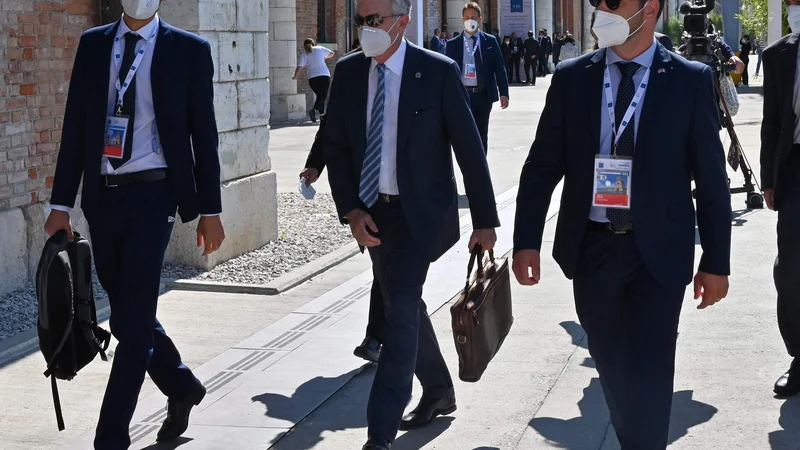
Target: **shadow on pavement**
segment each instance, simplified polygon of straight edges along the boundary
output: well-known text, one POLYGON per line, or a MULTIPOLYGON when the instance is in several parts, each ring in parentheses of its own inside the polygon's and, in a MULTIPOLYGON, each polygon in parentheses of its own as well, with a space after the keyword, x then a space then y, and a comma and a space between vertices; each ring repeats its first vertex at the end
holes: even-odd
MULTIPOLYGON (((583 450, 603 443, 609 423, 609 415, 599 378, 593 378, 588 387, 584 388, 582 398, 578 402, 580 416, 571 419, 549 418, 551 417, 534 418, 528 425, 556 447, 574 450, 583 450)), ((692 399, 693 391, 687 390, 674 393, 670 426, 669 443, 672 444, 688 434, 688 429, 711 420, 718 410, 712 406, 692 399)), ((573 321, 564 321, 559 324, 571 337, 574 345, 588 350, 587 336, 579 324, 573 321)), ((796 403, 788 414, 793 415, 791 424, 787 424, 784 429, 800 430, 800 403, 796 403)), ((594 361, 589 357, 581 364, 586 367, 595 368, 594 361)), ((797 443, 798 433, 793 431, 791 437, 786 438, 797 443)), ((616 441, 612 428, 609 438, 616 441)))
POLYGON ((178 449, 179 447, 192 441, 194 439, 184 437, 180 437, 174 441, 168 442, 158 442, 143 448, 142 450, 171 450, 178 449))
POLYGON ((779 419, 779 424, 783 430, 771 432, 769 435, 770 448, 774 450, 783 450, 796 449, 800 440, 800 397, 796 396, 786 400, 781 407, 781 415, 779 419))

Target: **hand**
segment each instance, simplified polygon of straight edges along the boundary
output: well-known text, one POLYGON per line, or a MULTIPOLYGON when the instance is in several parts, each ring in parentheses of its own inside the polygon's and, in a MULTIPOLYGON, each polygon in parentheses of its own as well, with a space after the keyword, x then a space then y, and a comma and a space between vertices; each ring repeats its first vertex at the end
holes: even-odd
POLYGON ((45 231, 50 237, 60 230, 65 230, 69 241, 71 242, 74 240, 74 236, 70 221, 70 216, 68 212, 53 209, 50 214, 44 226, 45 231))
POLYGON ((486 229, 477 229, 473 231, 468 246, 468 247, 471 252, 476 244, 480 244, 483 251, 492 250, 496 244, 497 236, 494 228, 488 228, 486 229))
POLYGON ((731 64, 735 64, 736 67, 735 72, 737 74, 742 74, 744 70, 745 66, 743 61, 737 57, 735 56, 734 56, 730 58, 728 62, 731 64))
POLYGON ((204 246, 203 256, 208 255, 219 249, 225 238, 224 229, 219 216, 201 216, 197 228, 197 247, 199 248, 204 246))
POLYGON ((772 189, 764 189, 763 193, 764 199, 768 208, 769 209, 774 211, 774 190, 772 189))
POLYGON ((504 109, 508 108, 509 104, 509 98, 507 97, 502 97, 500 98, 501 108, 504 109))
POLYGON ((360 245, 367 247, 375 247, 380 245, 381 241, 376 237, 369 233, 367 229, 371 230, 374 233, 378 233, 378 228, 369 214, 360 209, 355 209, 347 214, 346 217, 351 229, 351 233, 358 243, 360 245))
POLYGON ((694 299, 696 300, 702 297, 702 300, 696 309, 703 309, 716 303, 726 297, 729 286, 728 276, 716 275, 698 271, 694 279, 694 299))
POLYGON ((306 185, 309 186, 318 180, 319 176, 319 172, 317 169, 308 167, 303 170, 298 177, 306 179, 306 185))
POLYGON ((512 269, 518 282, 522 285, 527 286, 532 286, 538 284, 540 280, 540 254, 538 250, 533 250, 530 249, 517 252, 513 257, 512 269))

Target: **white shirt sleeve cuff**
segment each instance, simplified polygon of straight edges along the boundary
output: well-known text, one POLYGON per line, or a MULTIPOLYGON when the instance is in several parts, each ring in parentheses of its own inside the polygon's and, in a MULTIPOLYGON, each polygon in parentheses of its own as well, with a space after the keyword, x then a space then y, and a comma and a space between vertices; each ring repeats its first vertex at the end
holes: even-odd
POLYGON ((69 213, 71 212, 73 208, 67 206, 52 204, 50 205, 52 210, 56 210, 65 212, 69 213))
POLYGON ((217 213, 215 214, 200 214, 201 217, 209 217, 220 216, 221 214, 222 213, 217 213))

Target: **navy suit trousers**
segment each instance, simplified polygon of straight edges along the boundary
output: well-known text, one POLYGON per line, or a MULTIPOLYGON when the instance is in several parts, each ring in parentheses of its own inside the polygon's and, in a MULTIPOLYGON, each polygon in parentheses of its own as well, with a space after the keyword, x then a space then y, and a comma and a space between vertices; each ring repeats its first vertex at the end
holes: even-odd
POLYGON ((581 323, 588 336, 589 351, 596 364, 614 428, 623 449, 650 450, 662 450, 667 447, 673 388, 675 354, 678 324, 685 286, 664 287, 658 284, 646 268, 638 251, 633 234, 618 235, 606 230, 590 229, 586 233, 579 258, 578 269, 573 282, 576 309, 581 323))
POLYGON ((146 373, 169 399, 183 399, 200 383, 181 361, 180 354, 156 318, 161 269, 165 252, 173 226, 177 201, 169 181, 163 180, 101 189, 98 212, 89 223, 96 269, 101 284, 108 293, 111 311, 110 324, 112 334, 118 341, 96 433, 95 448, 99 450, 127 449, 130 444, 129 427, 146 373))
POLYGON ((377 203, 369 212, 378 227, 381 245, 368 249, 380 284, 385 310, 384 316, 383 345, 369 400, 367 414, 369 435, 383 437, 391 441, 395 439, 404 411, 411 398, 414 374, 419 380, 423 389, 423 395, 435 398, 445 398, 453 395, 453 383, 439 347, 422 295, 423 288, 430 262, 422 257, 407 225, 401 205, 397 203, 377 203))
POLYGON ((471 110, 482 140, 484 148, 484 152, 488 155, 488 139, 489 121, 492 108, 492 103, 489 99, 486 91, 476 93, 470 92, 469 97, 471 110))

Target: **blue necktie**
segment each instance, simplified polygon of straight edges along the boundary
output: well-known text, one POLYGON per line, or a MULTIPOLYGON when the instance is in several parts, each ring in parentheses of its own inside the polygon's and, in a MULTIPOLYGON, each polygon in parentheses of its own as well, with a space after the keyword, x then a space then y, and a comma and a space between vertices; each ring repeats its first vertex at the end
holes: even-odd
MULTIPOLYGON (((621 74, 621 80, 618 89, 615 106, 615 112, 616 124, 612 125, 617 130, 628 108, 633 100, 635 94, 636 88, 633 78, 635 73, 641 66, 636 63, 631 62, 629 63, 616 63, 620 70, 621 74)), ((616 147, 616 156, 632 157, 634 155, 635 143, 635 114, 630 120, 623 132, 616 147)), ((632 213, 630 209, 615 209, 609 208, 606 215, 615 230, 623 230, 632 225, 633 219, 632 213)), ((614 150, 612 141, 612 154, 614 150)))
POLYGON ((379 190, 379 180, 381 161, 385 96, 385 64, 377 64, 378 78, 378 83, 373 103, 369 129, 367 135, 367 146, 362 167, 360 183, 359 198, 369 209, 377 202, 379 190))

